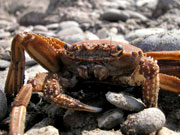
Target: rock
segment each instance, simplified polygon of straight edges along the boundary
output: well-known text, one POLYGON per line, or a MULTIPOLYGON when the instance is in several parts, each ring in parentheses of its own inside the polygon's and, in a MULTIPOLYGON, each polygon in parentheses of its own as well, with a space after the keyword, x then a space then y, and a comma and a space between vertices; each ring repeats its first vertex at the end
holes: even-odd
POLYGON ((158 33, 160 32, 151 35, 140 38, 137 39, 132 41, 131 43, 130 41, 131 44, 140 48, 145 52, 150 51, 167 51, 180 50, 180 36, 179 38, 180 31, 178 30, 173 30, 169 31, 162 32, 158 33))
POLYGON ((2 39, 7 38, 11 36, 10 32, 7 32, 3 31, 5 32, 0 32, 0 39, 2 39))
POLYGON ((129 14, 130 18, 134 18, 139 19, 144 22, 145 22, 149 19, 147 17, 140 13, 134 11, 128 10, 125 11, 129 14))
POLYGON ((116 130, 118 131, 110 130, 112 131, 107 131, 99 129, 93 129, 95 130, 87 131, 85 129, 82 133, 82 135, 124 135, 120 132, 122 131, 116 130))
POLYGON ((156 18, 162 15, 168 11, 168 10, 178 8, 180 7, 180 1, 178 0, 158 0, 157 6, 156 7, 152 14, 152 16, 156 17, 156 18))
POLYGON ((59 28, 63 29, 61 30, 65 29, 69 29, 71 27, 79 27, 79 24, 75 21, 64 21, 59 24, 59 28))
POLYGON ((126 95, 122 93, 119 93, 109 92, 106 94, 106 98, 110 103, 123 110, 132 111, 139 111, 143 110, 145 106, 142 102, 131 96, 126 95))
POLYGON ((33 31, 46 31, 47 33, 48 30, 45 26, 41 25, 35 25, 33 29, 33 31))
POLYGON ((40 122, 34 125, 31 129, 27 131, 24 135, 59 135, 58 129, 54 128, 56 127, 50 126, 48 126, 54 123, 53 121, 55 120, 52 119, 46 118, 44 119, 40 122))
POLYGON ((3 29, 11 25, 11 23, 7 20, 0 20, 0 29, 3 29))
POLYGON ((7 75, 8 71, 8 69, 4 70, 6 71, 1 71, 0 74, 0 90, 4 91, 4 88, 7 75))
POLYGON ((120 110, 116 109, 111 109, 113 110, 110 110, 102 114, 102 116, 101 116, 97 119, 98 123, 98 127, 101 128, 111 129, 111 128, 115 127, 121 123, 122 122, 124 113, 120 110))
POLYGON ((122 132, 129 135, 140 134, 148 134, 158 130, 164 126, 166 121, 165 116, 163 112, 157 108, 147 108, 149 109, 145 109, 142 111, 134 114, 128 115, 128 116, 127 120, 122 124, 122 129, 121 127, 122 132))
POLYGON ((78 42, 86 40, 84 39, 86 38, 84 34, 74 34, 71 36, 64 37, 64 39, 61 39, 64 41, 70 44, 72 44, 78 42))
POLYGON ((93 32, 87 31, 85 33, 84 31, 85 40, 99 40, 99 37, 92 33, 93 32))
POLYGON ((58 32, 57 35, 60 39, 64 39, 68 37, 72 37, 70 36, 77 34, 81 34, 79 35, 83 34, 83 31, 78 27, 71 27, 68 29, 64 29, 58 32))
POLYGON ((49 30, 57 30, 59 27, 59 23, 54 23, 50 24, 46 25, 46 26, 48 29, 49 30))
POLYGON ((176 132, 169 129, 165 127, 163 127, 158 131, 157 135, 180 135, 180 132, 176 132))
POLYGON ((2 89, 0 89, 0 121, 6 116, 7 112, 7 100, 5 95, 2 91, 2 89))
POLYGON ((132 5, 130 1, 122 0, 120 1, 114 0, 110 1, 105 1, 100 3, 101 5, 102 6, 107 8, 108 9, 116 8, 119 9, 117 8, 122 9, 126 9, 132 5))
POLYGON ((97 127, 96 121, 97 115, 97 113, 92 113, 77 111, 67 110, 63 118, 63 125, 68 129, 82 128, 87 126, 92 129, 95 129, 93 128, 97 127))
POLYGON ((145 29, 138 29, 129 33, 125 36, 126 40, 131 41, 136 40, 134 39, 145 37, 153 34, 165 32, 166 30, 162 28, 147 28, 145 29))
POLYGON ((36 65, 34 66, 33 66, 29 68, 25 71, 25 82, 30 79, 34 78, 37 73, 42 72, 47 72, 46 68, 45 70, 41 65, 36 65))
POLYGON ((0 64, 1 62, 0 66, 0 70, 3 70, 7 68, 8 66, 9 68, 10 62, 5 60, 0 59, 0 64))
POLYGON ((32 66, 36 64, 38 63, 34 60, 34 59, 29 56, 27 52, 25 52, 25 58, 26 66, 32 66))
POLYGON ((119 21, 120 20, 125 21, 130 17, 129 14, 123 11, 116 9, 109 9, 105 11, 103 12, 105 13, 101 14, 102 19, 109 21, 119 21))

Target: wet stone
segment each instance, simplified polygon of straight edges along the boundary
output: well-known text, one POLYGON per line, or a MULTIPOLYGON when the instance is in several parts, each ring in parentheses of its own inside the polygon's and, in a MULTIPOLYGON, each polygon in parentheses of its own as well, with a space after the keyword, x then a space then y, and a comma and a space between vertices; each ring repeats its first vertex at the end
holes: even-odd
POLYGON ((0 88, 0 121, 6 116, 7 112, 7 100, 5 95, 0 88))
POLYGON ((132 111, 137 111, 137 112, 142 110, 146 107, 145 106, 142 102, 143 101, 138 100, 135 98, 131 96, 126 95, 122 93, 119 93, 109 92, 106 94, 106 98, 110 103, 123 110, 132 111))
POLYGON ((98 127, 101 128, 111 129, 112 128, 117 126, 122 122, 124 114, 121 110, 116 109, 112 109, 108 111, 103 114, 97 119, 98 123, 98 127))
POLYGON ((121 129, 123 133, 130 135, 139 134, 148 134, 158 130, 164 126, 166 121, 165 115, 164 114, 160 109, 156 108, 147 108, 149 109, 145 109, 142 111, 134 114, 128 115, 128 116, 127 120, 121 125, 122 127, 121 129))

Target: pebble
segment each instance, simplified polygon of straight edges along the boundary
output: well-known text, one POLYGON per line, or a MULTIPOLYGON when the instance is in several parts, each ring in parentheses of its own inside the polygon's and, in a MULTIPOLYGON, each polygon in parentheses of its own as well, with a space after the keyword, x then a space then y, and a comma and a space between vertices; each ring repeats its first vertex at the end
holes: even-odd
POLYGON ((4 88, 7 75, 8 71, 8 69, 7 69, 3 71, 0 71, 0 90, 4 91, 4 88))
POLYGON ((1 89, 0 90, 0 121, 6 116, 7 112, 7 100, 5 95, 1 89))
POLYGON ((5 32, 0 32, 0 39, 2 39, 7 38, 11 36, 10 32, 7 32, 3 31, 5 32))
POLYGON ((46 25, 46 26, 48 29, 49 30, 57 30, 59 27, 59 23, 54 23, 50 24, 46 25))
POLYGON ((64 29, 58 32, 57 35, 60 39, 64 39, 68 37, 70 37, 77 34, 83 34, 83 30, 82 32, 81 28, 77 27, 71 27, 67 29, 64 29))
POLYGON ((46 31, 47 33, 48 29, 48 28, 42 25, 36 25, 33 27, 33 31, 46 31))
POLYGON ((123 110, 132 111, 137 111, 137 112, 142 110, 146 107, 145 106, 140 100, 138 100, 135 98, 131 96, 126 95, 122 93, 119 93, 109 92, 106 94, 106 98, 110 103, 123 110))
MULTIPOLYGON (((80 41, 84 41, 86 39, 84 34, 78 33, 80 34, 74 34, 70 36, 70 35, 63 38, 62 40, 70 44, 72 44, 80 41)), ((60 39, 61 39, 61 38, 60 37, 60 39)))
POLYGON ((126 40, 131 41, 133 41, 135 39, 145 37, 153 34, 165 32, 166 30, 162 28, 147 28, 145 29, 138 29, 129 33, 125 36, 126 40))
POLYGON ((3 70, 7 68, 8 66, 9 68, 10 62, 8 61, 4 60, 0 59, 0 70, 3 70))
POLYGON ((124 114, 121 110, 116 109, 112 109, 102 114, 102 116, 101 116, 97 119, 98 123, 98 127, 101 128, 110 129, 115 127, 121 123, 122 123, 123 118, 124 114))
POLYGON ((85 40, 99 40, 99 37, 91 32, 90 31, 86 31, 85 33, 84 31, 85 40))
POLYGON ((180 132, 176 132, 169 129, 165 127, 163 127, 158 131, 157 135, 180 135, 180 132))
POLYGON ((129 14, 130 18, 135 18, 139 19, 144 22, 145 22, 149 19, 147 17, 142 14, 135 11, 130 10, 126 10, 127 13, 129 14))
POLYGON ((120 20, 125 21, 130 17, 129 14, 123 11, 116 9, 109 9, 105 11, 103 12, 105 13, 101 14, 102 19, 109 21, 119 21, 120 20))
POLYGON ((79 27, 79 24, 75 21, 64 21, 59 24, 59 28, 63 30, 64 29, 69 29, 71 27, 79 27))
POLYGON ((42 66, 38 64, 38 65, 33 66, 27 69, 26 68, 25 75, 25 82, 30 79, 35 77, 36 74, 42 72, 47 72, 47 70, 42 67, 42 66))
POLYGON ((54 120, 49 118, 46 118, 44 119, 40 122, 36 124, 23 135, 59 135, 58 129, 54 128, 56 127, 50 126, 48 126, 54 124, 54 120))
POLYGON ((170 30, 172 31, 168 31, 157 33, 134 40, 131 42, 130 42, 131 44, 136 46, 140 48, 145 52, 150 51, 161 51, 165 50, 167 51, 180 50, 180 39, 179 34, 180 36, 180 30, 170 30))
POLYGON ((149 109, 145 109, 142 111, 134 114, 128 115, 128 116, 127 120, 121 125, 122 127, 121 129, 123 133, 128 134, 126 135, 143 134, 148 134, 158 130, 164 126, 166 121, 165 115, 164 114, 160 109, 156 108, 147 108, 149 109))
POLYGON ((109 131, 99 129, 96 129, 92 130, 89 131, 85 130, 82 132, 82 135, 124 135, 121 133, 122 132, 118 130, 116 131, 113 130, 109 131))

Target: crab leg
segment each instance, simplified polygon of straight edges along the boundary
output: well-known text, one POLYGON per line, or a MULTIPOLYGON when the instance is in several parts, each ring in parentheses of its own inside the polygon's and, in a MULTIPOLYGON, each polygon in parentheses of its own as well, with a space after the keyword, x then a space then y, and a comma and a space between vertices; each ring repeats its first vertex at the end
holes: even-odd
POLYGON ((24 32, 24 33, 16 35, 12 42, 11 49, 11 62, 8 74, 6 81, 5 90, 7 96, 14 95, 16 95, 22 86, 24 81, 25 60, 24 51, 25 49, 28 53, 32 57, 45 68, 49 71, 53 72, 57 72, 60 68, 60 64, 58 58, 58 54, 61 49, 65 44, 65 42, 63 42, 54 38, 50 38, 34 34, 24 32))
POLYGON ((163 91, 164 90, 172 92, 179 94, 180 94, 180 79, 174 76, 167 75, 165 74, 159 73, 160 81, 160 87, 163 91))
POLYGON ((43 85, 47 75, 46 73, 39 73, 41 74, 37 74, 35 78, 31 80, 21 88, 14 101, 12 104, 12 109, 10 123, 10 135, 23 135, 24 133, 25 124, 26 108, 29 102, 33 91, 42 91, 43 85))
POLYGON ((159 77, 159 67, 155 61, 153 59, 149 58, 142 58, 139 65, 136 69, 131 77, 136 83, 138 85, 142 85, 143 95, 144 103, 145 103, 147 107, 157 107, 158 98, 158 94, 160 86, 159 77))
POLYGON ((61 84, 61 83, 64 84, 63 80, 60 78, 55 74, 51 75, 50 75, 45 83, 44 90, 44 94, 48 100, 49 99, 53 104, 55 104, 60 107, 73 110, 85 111, 92 112, 97 112, 101 111, 101 108, 90 106, 83 103, 78 100, 71 97, 63 93, 63 89, 64 89, 61 84))

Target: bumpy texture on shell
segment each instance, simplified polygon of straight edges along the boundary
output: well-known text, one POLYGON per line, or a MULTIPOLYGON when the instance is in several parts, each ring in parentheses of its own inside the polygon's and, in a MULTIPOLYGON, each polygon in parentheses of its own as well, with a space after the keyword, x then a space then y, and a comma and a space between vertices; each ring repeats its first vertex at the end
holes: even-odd
POLYGON ((138 113, 133 114, 128 116, 127 120, 122 124, 122 132, 129 135, 142 134, 148 134, 158 130, 159 129, 163 127, 166 121, 165 116, 162 111, 157 108, 147 108, 149 109, 144 109, 144 110, 138 113))

